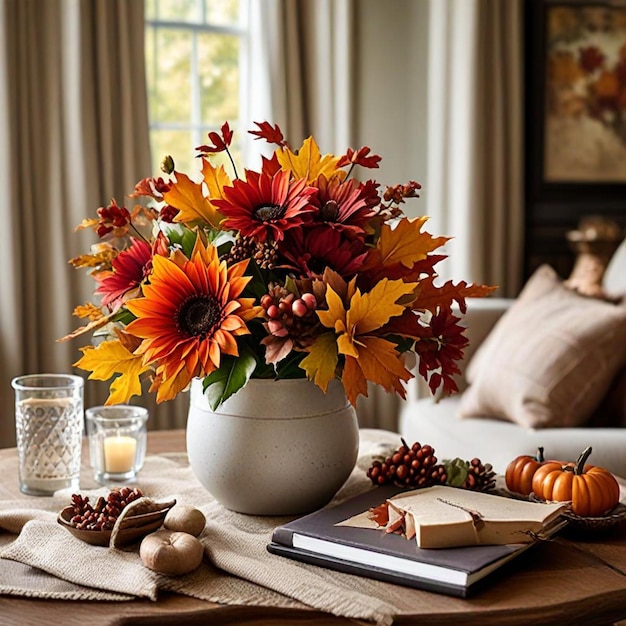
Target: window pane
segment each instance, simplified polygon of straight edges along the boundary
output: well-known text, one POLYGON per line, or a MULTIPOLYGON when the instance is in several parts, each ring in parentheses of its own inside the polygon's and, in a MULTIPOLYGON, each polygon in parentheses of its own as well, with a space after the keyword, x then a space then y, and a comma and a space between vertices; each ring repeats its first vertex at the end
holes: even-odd
POLYGON ((151 33, 152 29, 148 29, 146 41, 146 54, 148 95, 150 107, 150 122, 158 124, 164 122, 189 124, 191 119, 191 54, 192 44, 189 35, 184 31, 173 29, 159 29, 151 33))
POLYGON ((171 155, 174 160, 176 169, 186 173, 193 177, 200 167, 199 159, 194 158, 196 154, 191 137, 191 132, 188 130, 179 130, 157 129, 153 128, 150 133, 152 159, 153 163, 153 175, 157 176, 160 175, 160 165, 163 159, 167 155, 171 155))
POLYGON ((205 23, 214 23, 222 25, 237 25, 239 17, 239 0, 204 0, 205 23))
POLYGON ((145 20, 151 20, 156 19, 157 15, 157 9, 156 7, 158 0, 145 0, 145 20))
POLYGON ((201 21, 201 4, 202 0, 148 0, 145 11, 146 19, 153 20, 161 20, 179 22, 197 22, 201 21))
POLYGON ((239 114, 239 103, 238 99, 239 83, 239 38, 233 36, 205 33, 198 36, 198 59, 200 90, 200 106, 202 123, 211 126, 219 126, 227 120, 234 124, 239 114))

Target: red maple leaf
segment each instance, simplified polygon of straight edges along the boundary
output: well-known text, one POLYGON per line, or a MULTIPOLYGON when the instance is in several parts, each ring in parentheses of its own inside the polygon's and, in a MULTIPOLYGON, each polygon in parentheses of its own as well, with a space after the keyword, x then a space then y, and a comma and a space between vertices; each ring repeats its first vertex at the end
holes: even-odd
POLYGON ((414 346, 419 360, 419 373, 428 383, 433 395, 441 385, 445 394, 459 392, 453 377, 456 374, 460 374, 460 370, 456 362, 462 360, 464 355, 463 350, 468 344, 468 339, 463 335, 465 328, 459 325, 460 319, 444 309, 432 316, 429 326, 420 326, 416 334, 420 337, 414 346))
POLYGON ((233 133, 230 128, 228 122, 225 122, 221 128, 221 136, 218 132, 212 131, 208 133, 209 140, 214 144, 212 145, 201 145, 195 149, 205 154, 221 152, 227 150, 232 141, 233 133))
POLYGON ((264 139, 271 144, 276 144, 283 148, 287 145, 282 132, 278 125, 272 126, 269 122, 265 121, 263 122, 253 122, 259 127, 259 131, 247 131, 251 134, 256 136, 255 139, 264 139))
POLYGON ((351 148, 348 148, 347 153, 341 157, 337 165, 339 168, 349 164, 356 165, 360 165, 367 168, 378 168, 381 157, 378 155, 373 154, 369 156, 370 148, 365 146, 356 151, 351 148))

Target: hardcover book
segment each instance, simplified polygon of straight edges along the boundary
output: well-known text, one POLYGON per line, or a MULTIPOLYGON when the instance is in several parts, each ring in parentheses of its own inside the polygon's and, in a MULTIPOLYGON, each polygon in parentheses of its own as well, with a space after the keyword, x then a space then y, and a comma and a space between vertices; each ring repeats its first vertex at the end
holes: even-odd
MULTIPOLYGON (((418 547, 415 537, 408 540, 405 534, 387 532, 369 519, 371 510, 397 496, 402 500, 406 491, 396 487, 378 487, 335 506, 323 509, 276 528, 267 549, 272 553, 328 568, 412 587, 463 597, 471 596, 484 582, 487 577, 538 541, 538 535, 534 531, 523 535, 525 541, 495 545, 472 545, 459 547, 433 548, 418 547)), ((566 524, 560 517, 548 515, 553 520, 544 528, 543 535, 548 537, 566 524)), ((460 493, 462 489, 442 488, 460 493)))

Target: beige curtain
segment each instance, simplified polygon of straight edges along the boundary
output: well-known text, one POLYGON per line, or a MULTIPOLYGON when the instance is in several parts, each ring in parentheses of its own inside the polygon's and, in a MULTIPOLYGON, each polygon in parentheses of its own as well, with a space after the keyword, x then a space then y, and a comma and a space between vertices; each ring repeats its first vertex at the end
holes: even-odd
POLYGON ((522 273, 523 219, 523 93, 522 0, 435 0, 430 2, 428 106, 428 176, 425 196, 435 229, 455 238, 447 247, 448 258, 444 270, 444 278, 466 279, 500 285, 499 296, 513 296, 519 291, 522 273))
MULTIPOLYGON (((3 278, 0 284, 1 315, 0 320, 0 415, 0 447, 14 444, 13 393, 9 384, 11 377, 25 373, 70 372, 88 338, 60 344, 56 340, 80 324, 71 314, 74 306, 93 298, 93 281, 83 272, 72 268, 67 260, 86 251, 96 235, 88 231, 73 232, 74 227, 114 197, 122 204, 138 179, 150 175, 149 147, 143 49, 143 2, 132 0, 0 0, 0 158, 1 218, 5 233, 0 251, 3 278)), ((86 381, 86 407, 104 401, 108 385, 95 381, 86 381)))
POLYGON ((257 79, 252 92, 253 119, 258 120, 261 115, 279 125, 294 146, 312 133, 324 151, 343 151, 352 143, 354 130, 355 42, 355 0, 251 0, 251 49, 255 52, 251 60, 251 75, 257 79))

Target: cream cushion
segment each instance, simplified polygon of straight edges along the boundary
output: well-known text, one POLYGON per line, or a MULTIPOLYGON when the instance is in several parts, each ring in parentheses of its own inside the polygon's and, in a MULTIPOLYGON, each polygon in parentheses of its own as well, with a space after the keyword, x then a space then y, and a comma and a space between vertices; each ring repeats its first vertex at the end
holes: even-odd
POLYGON ((467 370, 468 389, 462 395, 459 411, 461 417, 496 418, 511 421, 528 428, 579 426, 587 421, 604 396, 618 370, 626 363, 626 307, 579 295, 564 287, 553 269, 543 265, 531 277, 518 298, 500 320, 469 362, 467 370))

